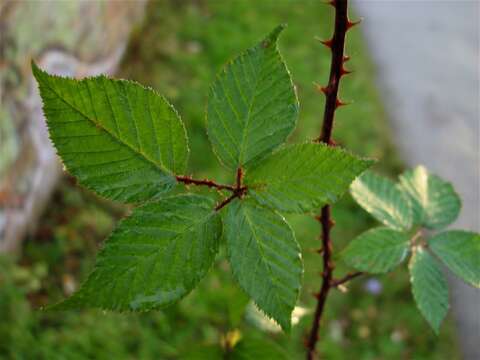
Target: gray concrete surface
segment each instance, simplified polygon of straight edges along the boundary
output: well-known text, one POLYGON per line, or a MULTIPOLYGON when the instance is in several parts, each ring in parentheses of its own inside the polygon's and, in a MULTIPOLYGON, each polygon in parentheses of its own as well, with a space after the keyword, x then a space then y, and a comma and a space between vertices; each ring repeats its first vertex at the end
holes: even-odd
MULTIPOLYGON (((396 1, 354 0, 354 5, 358 14, 364 18, 362 29, 366 37, 373 59, 377 66, 377 79, 383 94, 396 142, 408 165, 424 164, 432 171, 453 182, 463 200, 463 211, 452 228, 458 227, 480 231, 480 197, 479 106, 480 102, 479 89, 480 1, 396 1)), ((480 292, 450 277, 453 311, 458 327, 458 334, 465 360, 480 360, 480 292)))

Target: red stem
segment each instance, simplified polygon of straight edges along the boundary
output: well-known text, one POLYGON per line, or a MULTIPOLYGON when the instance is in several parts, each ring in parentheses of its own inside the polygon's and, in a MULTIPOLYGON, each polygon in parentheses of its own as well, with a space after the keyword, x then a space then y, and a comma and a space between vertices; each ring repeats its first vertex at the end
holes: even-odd
POLYGON ((207 186, 211 188, 215 188, 219 190, 228 190, 234 192, 236 188, 236 187, 229 185, 219 184, 211 180, 207 179, 197 180, 199 179, 194 179, 189 176, 176 176, 177 181, 180 182, 185 183, 183 184, 188 185, 207 186))
POLYGON ((187 185, 205 186, 219 190, 228 190, 232 192, 232 195, 231 195, 220 202, 215 208, 217 212, 229 203, 236 198, 239 198, 243 197, 247 190, 247 187, 242 185, 243 176, 243 172, 242 168, 238 168, 236 176, 236 182, 235 186, 222 184, 219 184, 214 181, 207 179, 194 179, 189 176, 176 176, 176 180, 187 185))
POLYGON ((318 141, 332 145, 332 134, 334 122, 334 114, 336 109, 341 106, 346 104, 338 99, 338 90, 341 77, 350 72, 344 68, 344 63, 348 58, 344 58, 344 49, 346 33, 350 27, 354 26, 356 23, 350 21, 347 14, 348 0, 334 0, 329 3, 335 8, 335 26, 333 38, 321 43, 330 48, 332 53, 329 81, 327 87, 321 87, 320 90, 325 94, 326 98, 321 134, 318 141))
MULTIPOLYGON (((330 48, 332 52, 329 81, 327 87, 320 87, 320 90, 325 94, 326 98, 321 134, 317 141, 333 146, 332 134, 334 122, 334 118, 335 110, 340 106, 345 104, 338 99, 339 82, 342 76, 349 72, 344 68, 344 63, 348 58, 344 57, 345 36, 348 29, 354 25, 348 18, 347 10, 348 6, 348 0, 332 0, 329 2, 335 9, 335 24, 334 33, 332 39, 321 42, 326 46, 330 48)), ((328 295, 332 287, 333 272, 335 267, 332 257, 333 246, 330 235, 330 231, 334 224, 332 219, 330 206, 326 205, 321 210, 321 214, 317 218, 321 225, 322 229, 322 258, 323 262, 322 285, 319 293, 315 295, 317 299, 317 304, 314 315, 312 327, 306 343, 308 360, 315 359, 316 347, 321 320, 328 295)))
POLYGON ((310 360, 315 358, 315 351, 321 319, 329 291, 330 291, 334 267, 335 266, 331 258, 333 249, 330 234, 330 230, 333 225, 330 212, 331 212, 330 206, 326 205, 321 210, 321 214, 318 218, 322 227, 322 239, 323 249, 322 254, 323 262, 322 285, 319 293, 315 295, 317 299, 317 304, 314 315, 314 319, 307 343, 307 359, 310 360))
POLYGON ((243 197, 247 190, 247 186, 242 186, 243 175, 243 171, 241 167, 237 169, 236 181, 236 185, 233 189, 233 194, 218 204, 215 208, 216 211, 218 211, 228 204, 236 198, 240 198, 243 197))
POLYGON ((236 198, 240 196, 234 192, 232 195, 222 201, 215 207, 215 211, 218 211, 228 204, 236 198))
POLYGON ((337 287, 355 278, 364 274, 363 272, 352 272, 354 273, 349 273, 343 277, 339 279, 333 280, 331 282, 331 287, 337 287))

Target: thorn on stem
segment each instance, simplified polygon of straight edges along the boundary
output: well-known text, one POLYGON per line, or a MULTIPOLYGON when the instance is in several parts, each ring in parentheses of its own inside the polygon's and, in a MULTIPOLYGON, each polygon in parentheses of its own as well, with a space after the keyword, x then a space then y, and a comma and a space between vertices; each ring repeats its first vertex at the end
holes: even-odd
POLYGON ((337 7, 337 1, 335 0, 328 0, 324 3, 327 5, 329 5, 335 8, 337 7))
POLYGON ((351 29, 353 27, 361 23, 363 19, 363 18, 358 19, 360 20, 354 21, 347 20, 347 31, 351 29))
POLYGON ((343 66, 342 66, 340 70, 340 76, 348 75, 348 74, 352 73, 352 71, 347 69, 343 66))
POLYGON ((344 102, 340 100, 338 98, 336 99, 335 108, 338 108, 342 106, 348 105, 351 103, 347 102, 344 102))
POLYGON ((336 223, 335 222, 334 220, 330 218, 329 221, 329 227, 332 228, 334 227, 336 223))
POLYGON ((333 43, 333 39, 325 40, 318 38, 316 38, 317 40, 325 46, 329 48, 330 49, 332 49, 333 43))
POLYGON ((329 88, 328 86, 326 87, 319 85, 321 84, 315 83, 314 84, 315 86, 317 91, 321 93, 322 93, 327 96, 329 92, 329 88))
POLYGON ((346 55, 343 56, 343 61, 344 63, 349 61, 350 60, 350 56, 346 55))

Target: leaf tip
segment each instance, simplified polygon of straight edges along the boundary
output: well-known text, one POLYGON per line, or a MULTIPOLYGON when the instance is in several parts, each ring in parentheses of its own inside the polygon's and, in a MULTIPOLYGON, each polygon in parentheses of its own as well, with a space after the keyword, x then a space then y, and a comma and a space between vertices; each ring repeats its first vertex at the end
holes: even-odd
POLYGON ((271 46, 273 44, 275 44, 280 34, 287 26, 284 22, 283 24, 278 25, 262 42, 262 46, 265 48, 267 48, 271 46))
POLYGON ((378 162, 378 159, 367 157, 361 157, 360 159, 364 169, 359 175, 358 178, 361 178, 362 176, 370 171, 369 169, 378 162))
POLYGON ((33 58, 32 58, 30 62, 31 64, 32 73, 37 80, 38 80, 38 76, 42 74, 43 72, 43 70, 39 68, 37 64, 36 63, 33 58))
POLYGON ((293 309, 292 309, 289 314, 288 316, 284 316, 274 317, 270 315, 266 315, 269 317, 273 319, 273 321, 277 323, 285 334, 290 335, 292 326, 291 321, 291 315, 293 311, 293 309))

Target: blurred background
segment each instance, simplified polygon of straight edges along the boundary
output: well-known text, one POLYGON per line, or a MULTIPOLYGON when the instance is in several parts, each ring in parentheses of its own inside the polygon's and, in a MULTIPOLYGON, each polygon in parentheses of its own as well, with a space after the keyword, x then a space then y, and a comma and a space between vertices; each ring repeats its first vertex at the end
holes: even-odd
MULTIPOLYGON (((320 288, 320 257, 313 251, 319 247, 319 225, 306 215, 290 217, 303 251, 305 270, 303 289, 294 317, 293 334, 286 336, 258 313, 232 279, 223 251, 214 268, 194 291, 181 302, 161 312, 120 314, 95 310, 55 313, 38 310, 73 293, 93 267, 96 250, 127 209, 105 201, 76 185, 75 180, 63 171, 46 133, 38 92, 30 71, 31 57, 51 73, 80 77, 104 73, 150 85, 172 102, 185 122, 190 140, 191 154, 189 174, 231 181, 212 154, 205 131, 204 112, 207 90, 215 75, 228 60, 254 44, 279 23, 289 24, 278 44, 296 85, 301 106, 299 126, 289 141, 297 142, 318 137, 325 99, 316 92, 313 82, 326 83, 331 55, 314 38, 327 38, 332 31, 333 9, 319 0, 294 0, 28 1, 0 1, 0 359, 222 359, 222 349, 240 340, 255 349, 257 359, 278 358, 280 348, 287 359, 303 359, 303 340, 310 326, 314 299, 310 294, 320 288)), ((464 199, 464 209, 456 225, 479 231, 479 3, 475 1, 356 1, 351 8, 351 18, 365 17, 362 25, 349 32, 346 53, 352 57, 348 65, 355 72, 342 81, 341 98, 354 103, 338 110, 334 136, 337 142, 358 154, 379 159, 376 170, 394 178, 406 167, 421 163, 454 183, 464 199)), ((345 294, 334 291, 329 299, 318 348, 327 359, 479 359, 480 294, 452 279, 454 310, 436 337, 416 309, 410 291, 406 267, 385 276, 359 278, 350 284, 345 294)), ((340 249, 356 235, 375 224, 347 195, 334 208, 335 225, 333 235, 336 249, 340 249)), ((349 271, 339 262, 338 274, 349 271)))

